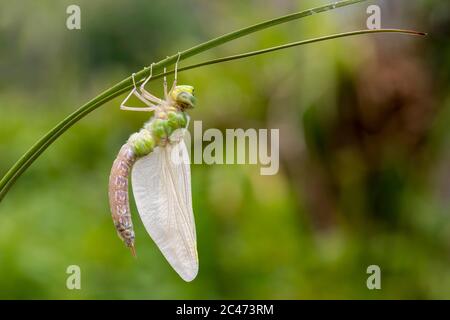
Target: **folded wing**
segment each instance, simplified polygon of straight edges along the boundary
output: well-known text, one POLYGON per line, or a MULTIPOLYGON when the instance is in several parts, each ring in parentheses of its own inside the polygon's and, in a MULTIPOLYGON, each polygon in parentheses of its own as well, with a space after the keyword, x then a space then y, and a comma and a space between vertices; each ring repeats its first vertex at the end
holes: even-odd
POLYGON ((189 159, 185 143, 181 140, 180 142, 157 148, 150 154, 136 161, 132 171, 132 184, 135 201, 142 221, 147 231, 167 260, 179 275, 186 281, 194 280, 198 272, 198 257, 197 253, 195 224, 192 206, 191 183, 189 159))

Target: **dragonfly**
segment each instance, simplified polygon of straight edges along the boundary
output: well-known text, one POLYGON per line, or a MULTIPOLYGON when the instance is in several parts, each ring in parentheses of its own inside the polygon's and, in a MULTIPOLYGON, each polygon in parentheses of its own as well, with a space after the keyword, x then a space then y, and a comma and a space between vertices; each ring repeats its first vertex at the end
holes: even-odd
POLYGON ((187 110, 194 108, 196 104, 193 87, 189 85, 177 85, 177 72, 180 55, 178 55, 172 87, 168 91, 166 75, 164 78, 164 99, 158 98, 144 88, 152 76, 153 63, 150 67, 150 74, 138 89, 133 74, 132 76, 134 87, 121 104, 120 110, 152 112, 151 117, 138 132, 132 134, 120 150, 112 166, 109 181, 109 202, 113 221, 118 235, 135 257, 135 236, 130 209, 128 191, 128 182, 131 171, 132 191, 139 214, 146 230, 166 259, 183 280, 190 282, 197 276, 199 263, 197 250, 195 222, 192 206, 191 181, 189 157, 183 137, 189 125, 187 110), (124 105, 133 94, 144 103, 146 107, 133 107, 124 105))

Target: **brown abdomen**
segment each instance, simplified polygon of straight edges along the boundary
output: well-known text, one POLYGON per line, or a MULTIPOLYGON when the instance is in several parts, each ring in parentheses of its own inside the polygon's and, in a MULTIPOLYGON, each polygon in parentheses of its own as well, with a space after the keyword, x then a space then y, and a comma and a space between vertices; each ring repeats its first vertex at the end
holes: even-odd
POLYGON ((132 167, 136 160, 136 157, 131 147, 127 144, 124 144, 120 150, 113 164, 110 175, 109 182, 109 202, 113 221, 116 229, 119 236, 132 251, 134 255, 134 240, 135 236, 133 228, 129 203, 128 188, 128 178, 132 167))

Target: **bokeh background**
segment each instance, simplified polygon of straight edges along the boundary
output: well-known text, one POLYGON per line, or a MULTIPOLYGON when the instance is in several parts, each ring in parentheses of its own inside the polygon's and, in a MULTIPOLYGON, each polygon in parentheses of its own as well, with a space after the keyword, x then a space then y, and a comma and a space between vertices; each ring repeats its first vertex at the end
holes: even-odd
MULTIPOLYGON (((169 266, 141 225, 133 202, 138 258, 134 260, 116 235, 108 209, 107 190, 109 171, 120 145, 148 119, 146 114, 119 111, 120 97, 100 108, 70 129, 35 162, 0 204, 0 298, 63 299, 195 299, 238 298, 261 299, 359 298, 363 299, 450 298, 450 187, 449 2, 436 0, 371 1, 295 21, 227 44, 186 62, 181 65, 327 34, 366 28, 366 6, 377 3, 382 8, 382 26, 428 31, 426 38, 391 35, 360 36, 321 43, 181 73, 180 82, 195 85, 199 104, 191 114, 193 120, 203 120, 203 128, 280 128, 281 168, 276 176, 260 176, 258 165, 192 165, 193 202, 197 225, 200 272, 195 282, 185 284, 169 266), (381 267, 382 290, 368 290, 366 268, 373 263, 381 267), (73 264, 81 266, 81 290, 66 289, 66 268, 73 264)), ((256 0, 252 1, 110 1, 75 1, 81 8, 82 30, 69 32, 66 27, 66 9, 73 1, 20 1, 0 1, 0 172, 1 176, 33 143, 69 113, 100 92, 152 62, 219 35, 270 18, 327 3, 323 1, 256 0)), ((161 81, 153 82, 150 89, 161 95, 161 81)))

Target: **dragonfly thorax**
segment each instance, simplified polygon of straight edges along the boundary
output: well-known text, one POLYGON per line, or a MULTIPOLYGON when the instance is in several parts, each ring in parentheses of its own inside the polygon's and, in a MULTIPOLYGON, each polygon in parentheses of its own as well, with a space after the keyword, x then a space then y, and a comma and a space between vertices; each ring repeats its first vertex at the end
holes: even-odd
POLYGON ((174 132, 179 129, 184 129, 187 125, 187 117, 186 113, 172 106, 168 105, 156 111, 154 116, 151 120, 144 124, 144 127, 138 132, 131 135, 128 141, 134 153, 138 157, 142 157, 152 152, 156 146, 164 146, 169 142, 174 132))

